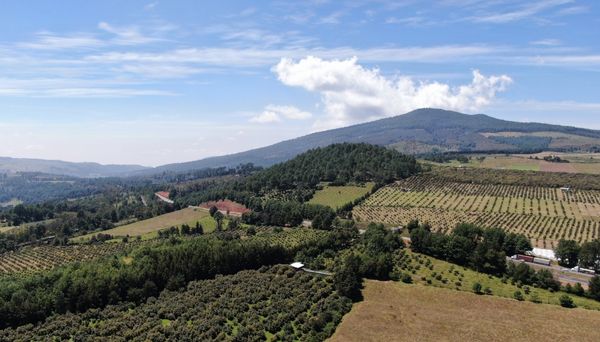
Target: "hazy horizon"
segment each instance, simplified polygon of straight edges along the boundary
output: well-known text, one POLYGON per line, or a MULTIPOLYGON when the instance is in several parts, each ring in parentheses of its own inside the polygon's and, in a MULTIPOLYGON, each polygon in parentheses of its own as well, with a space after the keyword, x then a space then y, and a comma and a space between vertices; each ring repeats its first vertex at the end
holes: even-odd
POLYGON ((596 3, 578 0, 496 1, 462 0, 421 2, 408 0, 397 2, 358 0, 343 3, 323 0, 293 3, 282 1, 255 4, 239 1, 223 3, 203 3, 192 1, 135 1, 124 3, 113 0, 98 2, 61 1, 31 4, 14 1, 5 2, 0 14, 2 33, 0 44, 0 156, 150 166, 189 161, 248 150, 330 128, 346 126, 400 114, 422 107, 435 107, 467 113, 482 113, 505 120, 528 121, 600 129, 600 101, 596 92, 600 85, 600 52, 597 32, 592 31, 600 22, 596 3))

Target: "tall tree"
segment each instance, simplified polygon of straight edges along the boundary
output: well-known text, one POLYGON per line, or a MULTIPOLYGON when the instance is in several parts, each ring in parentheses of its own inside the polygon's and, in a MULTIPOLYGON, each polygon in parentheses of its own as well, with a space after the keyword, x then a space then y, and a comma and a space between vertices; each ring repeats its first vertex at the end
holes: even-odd
POLYGON ((557 258, 560 265, 566 267, 575 267, 578 263, 580 250, 581 248, 577 242, 573 240, 569 240, 561 239, 555 249, 555 254, 557 258))

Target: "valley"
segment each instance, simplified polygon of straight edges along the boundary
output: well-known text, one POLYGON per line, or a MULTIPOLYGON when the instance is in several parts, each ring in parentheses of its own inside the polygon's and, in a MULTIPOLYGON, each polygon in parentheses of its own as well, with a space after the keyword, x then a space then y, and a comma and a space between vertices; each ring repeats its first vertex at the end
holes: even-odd
POLYGON ((0 305, 1 339, 23 341, 42 335, 65 341, 76 337, 132 339, 283 340, 415 340, 438 340, 448 336, 467 336, 476 340, 490 331, 494 340, 567 336, 585 340, 593 336, 592 323, 600 310, 600 276, 579 277, 569 269, 576 264, 595 273, 600 257, 600 176, 592 172, 548 172, 525 166, 525 162, 595 166, 593 154, 563 152, 555 156, 570 159, 568 164, 543 160, 547 153, 521 155, 481 154, 425 154, 422 159, 379 145, 343 143, 313 149, 267 168, 247 164, 226 168, 174 171, 128 177, 83 179, 60 176, 22 174, 3 179, 11 191, 29 196, 38 192, 48 199, 14 202, 0 212, 3 225, 0 235, 0 305), (532 253, 533 246, 553 250, 560 259, 549 261, 550 268, 509 259, 514 255, 532 253), (550 315, 560 315, 565 321, 551 330, 531 331, 550 315), (489 331, 477 328, 483 321, 489 331))

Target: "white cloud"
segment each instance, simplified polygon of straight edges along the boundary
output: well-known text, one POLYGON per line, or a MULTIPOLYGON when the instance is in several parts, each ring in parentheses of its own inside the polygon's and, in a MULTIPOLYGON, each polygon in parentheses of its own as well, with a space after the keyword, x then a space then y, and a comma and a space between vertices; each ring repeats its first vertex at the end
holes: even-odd
POLYGON ((16 45, 21 48, 45 50, 83 48, 96 48, 104 45, 104 42, 90 35, 84 34, 58 35, 51 32, 44 31, 36 34, 36 40, 32 42, 23 42, 16 45))
POLYGON ((250 122, 259 123, 270 123, 278 122, 282 121, 278 114, 272 111, 265 110, 260 114, 250 119, 250 122))
POLYGON ((317 92, 321 95, 326 114, 325 118, 317 121, 316 128, 320 129, 336 127, 404 113, 419 108, 432 107, 471 112, 476 111, 490 103, 495 97, 497 93, 503 91, 513 81, 506 75, 486 77, 477 70, 473 71, 473 79, 470 84, 453 87, 447 84, 435 82, 426 83, 413 81, 410 77, 400 76, 390 79, 382 75, 378 69, 368 69, 357 64, 357 58, 342 60, 325 60, 310 56, 297 61, 284 58, 272 69, 277 75, 279 80, 285 85, 300 87, 312 92, 317 92))
POLYGON ((288 119, 297 120, 302 120, 307 119, 312 117, 312 114, 309 112, 303 111, 294 106, 290 106, 274 105, 270 105, 266 106, 265 110, 268 111, 273 112, 288 119))
POLYGON ((159 41, 160 39, 153 37, 146 36, 140 32, 139 28, 135 26, 117 27, 109 24, 105 22, 100 22, 97 27, 102 30, 115 35, 116 37, 112 42, 119 45, 133 45, 144 44, 159 41))
POLYGON ((540 39, 542 40, 538 40, 530 42, 531 45, 548 46, 557 46, 561 45, 561 41, 557 39, 540 39))
POLYGON ((88 56, 84 59, 89 62, 108 63, 135 62, 178 63, 193 63, 231 67, 250 67, 270 65, 279 61, 281 57, 294 58, 301 58, 308 55, 318 56, 322 58, 344 58, 348 56, 356 56, 362 60, 373 62, 403 62, 438 63, 496 55, 512 51, 512 49, 495 46, 471 45, 441 45, 443 46, 391 48, 384 47, 380 48, 362 49, 343 47, 329 49, 321 48, 291 48, 271 49, 249 48, 229 48, 225 47, 176 49, 159 53, 113 52, 88 56))
POLYGON ((472 20, 476 22, 501 24, 502 23, 507 23, 525 19, 534 16, 543 11, 574 2, 572 0, 542 0, 538 1, 534 1, 526 2, 526 5, 514 10, 510 11, 494 13, 473 17, 472 20))
POLYGON ((296 107, 287 105, 278 105, 268 104, 262 113, 251 118, 249 122, 262 123, 271 123, 278 122, 282 121, 282 117, 287 119, 294 120, 303 120, 311 118, 312 114, 309 112, 303 111, 296 107))

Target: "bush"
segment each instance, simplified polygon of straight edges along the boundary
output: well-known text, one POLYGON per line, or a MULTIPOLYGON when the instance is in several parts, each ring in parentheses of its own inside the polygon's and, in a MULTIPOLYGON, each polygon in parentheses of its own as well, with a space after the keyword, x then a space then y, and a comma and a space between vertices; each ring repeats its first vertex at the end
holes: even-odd
POLYGON ((518 291, 515 291, 514 296, 513 294, 514 299, 518 300, 519 301, 523 301, 524 299, 523 295, 520 291, 516 290, 518 291))
POLYGON ((571 297, 565 294, 559 298, 560 304, 562 307, 569 308, 574 308, 575 306, 575 305, 571 297))
POLYGON ((409 274, 405 273, 404 272, 401 276, 401 281, 405 283, 409 284, 413 282, 412 278, 409 274))
POLYGON ((472 287, 474 293, 478 294, 482 294, 482 286, 479 282, 475 282, 472 287))
POLYGON ((487 287, 485 288, 484 289, 484 293, 487 295, 492 295, 492 291, 491 288, 487 287))

